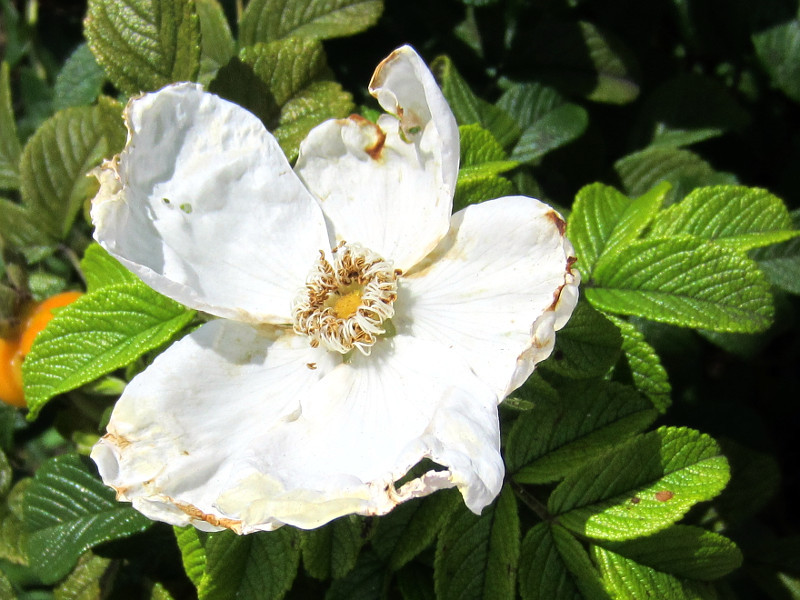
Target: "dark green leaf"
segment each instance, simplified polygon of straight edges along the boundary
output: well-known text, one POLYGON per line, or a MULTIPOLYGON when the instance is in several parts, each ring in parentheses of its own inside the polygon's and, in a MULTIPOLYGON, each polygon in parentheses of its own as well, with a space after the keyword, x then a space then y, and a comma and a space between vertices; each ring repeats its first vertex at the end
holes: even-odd
POLYGON ((200 64, 200 27, 193 0, 90 0, 84 26, 84 34, 97 61, 104 69, 110 80, 116 87, 128 94, 153 91, 173 82, 196 80, 200 64))
POLYGON ((506 486, 494 504, 485 508, 479 517, 462 505, 452 514, 439 537, 436 552, 434 576, 437 600, 457 599, 462 600, 492 598, 513 598, 520 550, 519 518, 517 512, 516 500, 511 489, 506 486))
POLYGON ((598 263, 593 275, 595 287, 586 288, 586 297, 596 308, 613 313, 631 315, 680 326, 732 332, 755 332, 769 327, 773 314, 772 300, 768 283, 754 262, 721 247, 689 236, 649 239, 631 243, 619 252, 602 258, 598 263))
POLYGON ((270 42, 291 36, 318 39, 326 39, 353 35, 369 28, 377 21, 383 10, 383 0, 251 0, 243 13, 240 25, 240 42, 242 46, 249 46, 261 42, 270 42))
POLYGON ((581 468, 569 474, 550 496, 548 506, 551 513, 558 515, 559 523, 571 530, 596 539, 625 540, 651 534, 663 529, 680 519, 693 504, 713 498, 722 490, 729 478, 728 463, 715 442, 708 436, 687 428, 661 428, 656 431, 636 437, 613 451, 584 464, 581 468))
POLYGON ((221 67, 228 63, 235 53, 236 47, 227 18, 218 0, 195 0, 197 15, 198 15, 201 34, 201 51, 198 81, 207 86, 221 67))
POLYGON ((800 102, 800 21, 794 19, 787 22, 780 23, 762 31, 755 33, 752 37, 757 56, 772 80, 773 85, 797 102, 800 102))
POLYGON ((52 237, 61 239, 67 235, 74 219, 87 199, 91 198, 96 190, 96 182, 86 174, 104 158, 120 150, 124 146, 125 132, 120 116, 121 107, 114 101, 104 101, 95 106, 67 108, 54 115, 30 138, 23 151, 21 162, 21 189, 23 204, 35 217, 40 227, 52 237))
POLYGON ((283 597, 290 588, 296 576, 299 560, 299 543, 296 532, 292 528, 285 527, 274 531, 238 536, 232 532, 226 531, 209 535, 205 543, 206 559, 206 568, 198 589, 198 600, 277 600, 283 597))
POLYGON ((98 97, 106 80, 104 71, 97 63, 88 45, 84 43, 77 47, 67 60, 57 76, 54 88, 54 109, 58 110, 70 107, 92 104, 98 97))
POLYGON ((19 185, 19 165, 21 150, 13 111, 9 78, 9 65, 4 61, 0 65, 0 133, 0 171, 0 189, 17 189, 19 185))
POLYGON ((300 539, 304 566, 311 576, 323 580, 332 578, 338 579, 344 576, 353 569, 359 556, 361 548, 365 541, 366 524, 362 518, 354 516, 346 516, 335 520, 323 527, 302 533, 300 539))
POLYGON ((111 559, 98 556, 88 552, 81 556, 74 570, 69 575, 54 591, 54 600, 92 600, 102 598, 101 580, 111 563, 111 559))
POLYGON ((432 569, 424 567, 418 563, 414 562, 408 565, 396 573, 395 577, 403 600, 435 600, 435 595, 432 569))
POLYGON ((584 108, 575 104, 567 103, 559 106, 541 117, 532 125, 525 129, 511 154, 511 158, 522 163, 535 164, 546 154, 555 149, 568 143, 582 135, 588 125, 588 114, 584 108))
POLYGON ((31 564, 45 583, 54 583, 68 573, 85 551, 100 543, 129 536, 147 529, 153 522, 128 506, 115 501, 114 492, 93 475, 78 455, 68 454, 48 460, 39 468, 24 497, 24 511, 25 521, 30 530, 29 547, 29 556, 31 564))
POLYGON ((557 401, 540 400, 535 402, 533 408, 519 416, 508 436, 505 455, 507 469, 518 483, 545 483, 558 480, 614 445, 648 427, 658 415, 648 403, 629 387, 607 382, 598 382, 592 387, 580 388, 568 397, 557 401))
POLYGON ((333 582, 325 596, 325 600, 381 600, 386 598, 388 579, 388 575, 385 566, 375 553, 368 550, 362 552, 354 569, 343 578, 333 582))
POLYGON ((761 269, 772 284, 784 290, 794 294, 800 294, 800 238, 796 238, 781 244, 755 250, 751 255, 757 262, 761 269))
POLYGON ((0 238, 5 246, 20 250, 31 264, 51 252, 56 243, 54 239, 47 235, 38 224, 38 220, 31 210, 5 199, 0 198, 0 238))
POLYGON ((110 285, 82 297, 60 311, 38 336, 23 365, 26 398, 30 409, 28 419, 34 419, 43 406, 54 396, 76 388, 131 362, 146 352, 163 345, 192 320, 194 313, 173 301, 156 293, 141 282, 110 285))

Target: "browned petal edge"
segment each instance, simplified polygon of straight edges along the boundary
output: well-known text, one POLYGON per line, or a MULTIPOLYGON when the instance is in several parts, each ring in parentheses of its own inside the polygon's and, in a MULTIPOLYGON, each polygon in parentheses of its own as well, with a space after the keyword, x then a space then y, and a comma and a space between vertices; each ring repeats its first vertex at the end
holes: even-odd
POLYGON ((101 438, 108 441, 120 450, 122 450, 128 446, 131 445, 131 441, 121 434, 117 434, 113 432, 108 432, 101 438))
POLYGON ((558 230, 560 235, 564 236, 566 228, 566 223, 559 214, 552 210, 550 210, 545 216, 552 221, 558 230))
POLYGON ((364 148, 365 152, 374 160, 379 160, 386 140, 386 135, 379 126, 360 115, 353 114, 348 117, 348 119, 360 127, 371 127, 374 129, 375 137, 375 142, 364 148))
POLYGON ((400 48, 395 50, 378 64, 369 83, 369 89, 371 93, 376 89, 383 86, 383 70, 402 53, 402 49, 400 48))
MULTIPOLYGON (((550 311, 555 311, 557 307, 560 300, 561 294, 563 289, 568 283, 572 284, 571 280, 570 282, 565 281, 565 283, 561 285, 555 290, 554 295, 553 301, 547 310, 550 311)), ((573 270, 573 266, 577 261, 577 257, 573 256, 568 256, 566 262, 566 271, 571 275, 573 270)))
POLYGON ((193 505, 181 503, 169 498, 168 499, 171 503, 183 512, 194 519, 201 520, 206 522, 216 527, 223 527, 231 530, 240 535, 242 534, 242 524, 241 520, 230 519, 205 513, 193 505))

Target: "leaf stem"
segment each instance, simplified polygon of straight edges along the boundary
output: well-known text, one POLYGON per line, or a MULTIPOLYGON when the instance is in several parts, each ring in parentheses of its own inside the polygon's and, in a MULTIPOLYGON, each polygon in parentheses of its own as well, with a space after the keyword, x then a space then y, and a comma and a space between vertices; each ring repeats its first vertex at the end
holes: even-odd
POLYGON ((537 514, 543 521, 550 522, 554 520, 554 518, 549 512, 544 504, 537 499, 534 495, 529 492, 520 484, 512 480, 511 483, 512 488, 522 502, 537 514))

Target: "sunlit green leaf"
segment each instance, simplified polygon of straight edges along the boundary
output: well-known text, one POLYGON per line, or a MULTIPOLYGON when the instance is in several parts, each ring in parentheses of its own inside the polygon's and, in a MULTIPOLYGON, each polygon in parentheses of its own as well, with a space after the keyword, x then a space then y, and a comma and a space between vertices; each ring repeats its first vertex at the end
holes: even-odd
POLYGON ((93 242, 85 251, 80 263, 81 269, 87 284, 88 291, 91 292, 105 286, 117 284, 132 284, 137 282, 138 278, 98 244, 93 242))
POLYGON ((93 475, 78 455, 68 454, 49 459, 37 471, 33 482, 25 493, 24 502, 25 521, 30 530, 29 547, 30 562, 38 571, 41 578, 48 583, 56 582, 69 572, 86 550, 100 543, 129 536, 147 529, 153 522, 128 506, 116 501, 114 492, 93 475))
POLYGON ((78 387, 131 362, 146 352, 165 343, 192 320, 194 313, 179 304, 156 293, 141 282, 110 285, 82 297, 60 311, 38 336, 23 365, 26 399, 30 409, 28 419, 34 419, 45 404, 55 396, 78 387))
POLYGON ((516 500, 510 487, 505 487, 495 503, 484 509, 480 516, 475 515, 462 504, 450 517, 438 539, 435 562, 435 589, 437 600, 457 599, 462 600, 492 598, 513 598, 514 594, 520 549, 520 536, 516 500))
POLYGON ((206 569, 206 556, 205 545, 208 534, 201 532, 193 526, 173 527, 177 544, 181 554, 182 563, 186 574, 190 581, 197 587, 199 587, 206 569))
POLYGON ((84 34, 97 61, 104 69, 110 80, 116 87, 128 94, 157 90, 170 83, 195 80, 200 67, 200 27, 193 0, 90 0, 84 26, 84 34))
POLYGON ((595 286, 586 289, 586 298, 597 308, 613 313, 638 316, 652 320, 681 326, 731 332, 752 332, 765 329, 770 323, 773 313, 772 301, 768 283, 754 262, 719 246, 688 236, 648 239, 631 243, 619 252, 605 257, 598 261, 593 277, 595 286))
POLYGON ((636 437, 614 451, 592 460, 567 476, 551 495, 548 502, 549 511, 558 516, 560 524, 583 535, 599 539, 624 540, 654 533, 665 528, 679 519, 696 503, 711 499, 722 490, 730 476, 727 462, 716 443, 708 436, 687 428, 662 428, 636 437))
POLYGON ((270 42, 291 36, 318 39, 327 39, 352 35, 367 29, 377 21, 383 10, 383 0, 251 0, 243 13, 240 25, 240 43, 244 46, 254 45, 259 42, 270 42))
POLYGON ((292 528, 285 527, 275 531, 239 536, 230 531, 226 531, 210 535, 205 542, 206 566, 198 591, 199 600, 227 600, 234 598, 241 600, 277 600, 283 597, 290 588, 296 576, 299 560, 299 543, 296 532, 292 528))
POLYGON ((650 404, 629 387, 607 382, 598 382, 594 386, 577 389, 575 393, 557 401, 538 400, 532 409, 521 414, 510 431, 506 445, 506 468, 516 481, 522 483, 545 483, 558 480, 608 449, 648 427, 658 415, 650 404))

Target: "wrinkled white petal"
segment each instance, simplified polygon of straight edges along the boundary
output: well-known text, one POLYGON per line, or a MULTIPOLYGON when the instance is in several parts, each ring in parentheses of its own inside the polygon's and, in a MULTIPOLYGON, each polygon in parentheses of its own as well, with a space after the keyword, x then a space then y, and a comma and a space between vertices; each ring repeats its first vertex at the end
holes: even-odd
POLYGON ((400 282, 394 322, 398 332, 445 343, 465 360, 481 380, 489 384, 500 401, 525 381, 537 363, 550 355, 555 339, 555 331, 564 325, 577 302, 578 274, 571 267, 575 259, 572 246, 564 237, 564 221, 551 208, 535 199, 518 196, 502 198, 471 206, 453 216, 450 231, 435 250, 400 282))
POLYGON ((430 71, 412 48, 406 46, 397 50, 378 66, 370 84, 370 91, 390 114, 383 115, 376 125, 359 116, 326 122, 311 131, 301 146, 295 170, 319 201, 329 221, 331 240, 362 244, 393 262, 396 268, 406 270, 423 258, 447 232, 459 162, 459 140, 456 122, 430 71))
POLYGON ((169 350, 132 382, 114 412, 108 434, 92 452, 105 482, 147 516, 174 524, 192 523, 207 530, 225 526, 241 533, 273 529, 284 523, 311 529, 345 514, 379 515, 390 511, 398 503, 446 487, 459 486, 469 507, 477 513, 494 499, 502 485, 503 467, 499 452, 499 429, 494 396, 461 361, 435 343, 399 336, 376 345, 370 358, 356 353, 351 364, 321 363, 313 371, 305 365, 314 351, 297 347, 298 336, 285 336, 267 343, 245 325, 211 324, 169 350), (397 490, 394 483, 425 456, 448 469, 429 473, 397 490))
POLYGON ((262 333, 249 325, 217 319, 208 323, 170 347, 128 385, 112 414, 107 433, 93 449, 91 454, 105 483, 115 488, 119 499, 133 502, 134 507, 148 517, 177 525, 193 524, 203 530, 217 530, 224 526, 241 532, 242 524, 217 510, 214 505, 220 492, 236 484, 240 469, 250 461, 271 428, 298 417, 302 393, 341 362, 341 357, 310 348, 304 338, 288 334, 278 337, 262 333))
POLYGON ((276 141, 253 114, 202 89, 196 84, 177 84, 132 100, 125 111, 130 135, 126 150, 97 173, 102 187, 93 202, 92 213, 97 241, 154 289, 191 307, 235 320, 280 323, 290 322, 290 304, 320 249, 330 249, 324 219, 316 203, 293 172, 276 141))

